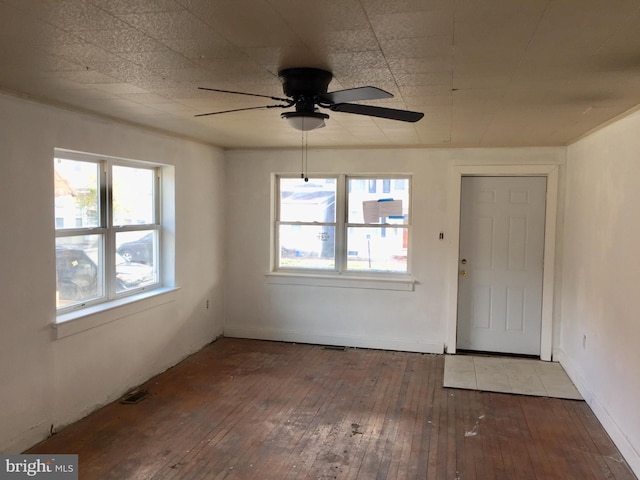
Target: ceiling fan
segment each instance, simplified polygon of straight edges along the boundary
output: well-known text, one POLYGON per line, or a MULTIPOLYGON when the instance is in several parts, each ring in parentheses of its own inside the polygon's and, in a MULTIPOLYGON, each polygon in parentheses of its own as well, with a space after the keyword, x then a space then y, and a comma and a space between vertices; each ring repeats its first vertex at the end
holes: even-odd
POLYGON ((329 118, 328 114, 320 112, 319 108, 324 108, 333 111, 363 115, 407 122, 417 122, 425 115, 420 112, 353 103, 359 101, 392 98, 392 94, 376 87, 367 86, 328 92, 328 86, 333 77, 331 72, 316 68, 287 68, 278 72, 286 98, 242 92, 202 87, 198 89, 211 91, 267 98, 281 103, 276 104, 234 109, 195 115, 197 117, 247 110, 275 108, 288 108, 295 107, 295 111, 282 112, 281 117, 289 122, 292 127, 304 131, 311 130, 325 126, 325 120, 329 118))

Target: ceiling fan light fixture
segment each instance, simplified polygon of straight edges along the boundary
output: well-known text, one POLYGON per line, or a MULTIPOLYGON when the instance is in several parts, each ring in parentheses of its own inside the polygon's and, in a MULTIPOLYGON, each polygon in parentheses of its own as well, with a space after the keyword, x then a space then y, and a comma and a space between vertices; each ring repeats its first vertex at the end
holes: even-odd
POLYGON ((324 120, 329 118, 329 115, 319 112, 285 112, 281 114, 281 118, 285 119, 292 128, 302 131, 309 131, 326 126, 324 120))

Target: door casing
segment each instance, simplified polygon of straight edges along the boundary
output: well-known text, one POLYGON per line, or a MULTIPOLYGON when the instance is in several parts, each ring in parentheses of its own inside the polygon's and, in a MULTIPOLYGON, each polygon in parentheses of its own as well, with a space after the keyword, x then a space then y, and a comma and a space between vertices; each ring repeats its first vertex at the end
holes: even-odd
POLYGON ((452 240, 451 251, 456 253, 450 255, 449 274, 449 314, 447 322, 447 336, 445 348, 446 353, 452 354, 456 351, 458 289, 458 272, 460 233, 461 184, 463 176, 547 176, 546 216, 545 222, 543 286, 542 291, 542 317, 540 349, 540 359, 547 361, 552 361, 553 339, 553 312, 555 257, 556 228, 558 193, 558 181, 559 169, 558 165, 505 165, 485 166, 461 165, 454 167, 451 177, 451 184, 452 194, 456 200, 455 210, 457 214, 455 223, 451 225, 452 230, 451 235, 452 240))

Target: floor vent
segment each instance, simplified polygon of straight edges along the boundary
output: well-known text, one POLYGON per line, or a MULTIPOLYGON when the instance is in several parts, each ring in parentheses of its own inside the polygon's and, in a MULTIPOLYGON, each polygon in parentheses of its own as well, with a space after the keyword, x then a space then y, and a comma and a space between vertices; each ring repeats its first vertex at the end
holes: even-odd
POLYGON ((323 349, 328 350, 345 351, 347 347, 343 346, 336 346, 328 345, 322 347, 323 349))
POLYGON ((121 400, 120 403, 125 404, 137 404, 148 396, 149 392, 145 390, 135 390, 125 395, 121 400))

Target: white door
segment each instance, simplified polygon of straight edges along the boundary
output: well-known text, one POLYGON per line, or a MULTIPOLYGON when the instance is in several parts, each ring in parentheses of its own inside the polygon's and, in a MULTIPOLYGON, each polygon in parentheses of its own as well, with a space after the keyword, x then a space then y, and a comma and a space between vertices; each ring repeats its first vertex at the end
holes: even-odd
POLYGON ((546 185, 546 177, 462 177, 457 338, 457 348, 463 350, 535 355, 540 354, 546 185))

